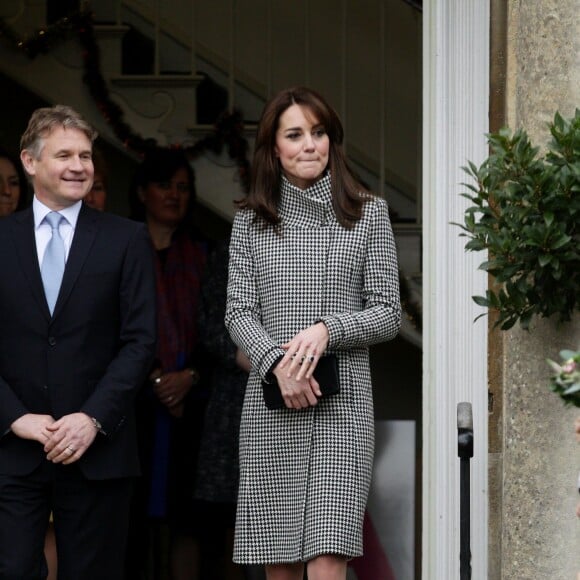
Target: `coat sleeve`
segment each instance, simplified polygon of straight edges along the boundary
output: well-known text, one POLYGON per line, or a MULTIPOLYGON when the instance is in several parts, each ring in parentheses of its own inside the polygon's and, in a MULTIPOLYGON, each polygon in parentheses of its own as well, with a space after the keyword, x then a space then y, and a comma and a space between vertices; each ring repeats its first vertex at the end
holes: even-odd
POLYGON ((156 340, 156 296, 153 252, 151 243, 145 226, 139 224, 127 244, 121 273, 120 292, 120 308, 121 316, 119 334, 119 349, 92 394, 83 405, 81 411, 99 420, 106 434, 114 434, 124 423, 127 411, 133 403, 136 392, 144 382, 155 354, 156 340))
POLYGON ((396 249, 386 202, 380 199, 365 203, 365 215, 362 219, 370 219, 367 244, 364 256, 363 279, 362 291, 364 306, 362 310, 354 312, 338 312, 321 318, 329 330, 329 349, 347 349, 367 346, 394 338, 400 329, 401 317, 398 270, 396 249))
POLYGON ((27 408, 22 403, 5 380, 0 375, 0 438, 9 433, 11 424, 20 417, 29 412, 27 408))
POLYGON ((255 262, 250 237, 250 231, 252 224, 252 213, 248 211, 241 211, 235 216, 230 245, 229 271, 225 323, 234 342, 244 351, 251 361, 252 368, 257 370, 264 379, 278 359, 284 355, 284 350, 272 340, 262 325, 260 303, 256 285, 255 262))

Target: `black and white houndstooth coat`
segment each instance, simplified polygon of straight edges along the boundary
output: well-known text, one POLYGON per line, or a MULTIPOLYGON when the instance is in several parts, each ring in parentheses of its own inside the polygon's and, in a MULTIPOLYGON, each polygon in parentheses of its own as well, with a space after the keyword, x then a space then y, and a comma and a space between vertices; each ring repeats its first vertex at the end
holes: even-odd
POLYGON ((400 306, 396 252, 385 200, 375 198, 365 203, 362 219, 350 230, 337 223, 331 203, 330 178, 328 174, 307 190, 300 190, 283 179, 279 213, 282 219, 280 234, 256 219, 249 209, 237 213, 231 238, 226 324, 234 341, 247 353, 252 363, 242 414, 240 440, 240 481, 233 560, 239 563, 267 564, 307 561, 320 554, 336 554, 352 557, 362 554, 362 524, 372 472, 374 437, 374 422, 368 346, 395 337, 400 325, 400 306), (283 351, 280 346, 301 330, 321 320, 327 324, 330 337, 328 351, 339 355, 340 393, 306 409, 268 410, 263 401, 260 381, 283 351))

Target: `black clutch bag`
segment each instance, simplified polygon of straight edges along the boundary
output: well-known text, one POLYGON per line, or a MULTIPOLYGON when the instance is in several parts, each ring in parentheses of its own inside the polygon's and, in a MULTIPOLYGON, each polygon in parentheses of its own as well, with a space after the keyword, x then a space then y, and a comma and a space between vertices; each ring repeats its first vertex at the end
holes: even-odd
MULTIPOLYGON (((330 396, 338 393, 340 389, 339 381, 338 362, 336 355, 330 354, 320 358, 314 371, 313 375, 319 384, 323 397, 330 396)), ((273 380, 270 384, 262 381, 263 397, 267 408, 271 410, 286 408, 286 406, 276 379, 273 375, 273 380)))

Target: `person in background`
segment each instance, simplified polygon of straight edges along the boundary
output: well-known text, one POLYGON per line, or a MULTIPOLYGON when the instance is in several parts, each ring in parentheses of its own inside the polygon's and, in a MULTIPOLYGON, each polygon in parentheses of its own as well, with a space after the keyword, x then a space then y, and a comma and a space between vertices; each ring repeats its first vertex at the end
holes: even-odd
POLYGON ((205 524, 201 577, 205 580, 234 580, 244 577, 244 570, 232 563, 233 536, 239 475, 238 461, 239 429, 245 387, 250 369, 250 360, 232 341, 224 325, 229 257, 227 242, 220 242, 209 256, 205 275, 202 282, 199 312, 199 339, 215 362, 209 378, 209 399, 206 411, 200 448, 195 492, 195 496, 206 515, 203 519, 205 524))
POLYGON ((27 204, 27 183, 20 161, 7 150, 0 146, 0 218, 7 216, 18 210, 24 209, 27 204))
POLYGON ((84 201, 88 206, 100 211, 104 211, 106 207, 108 176, 108 169, 103 155, 100 150, 94 148, 93 155, 94 175, 93 184, 84 201))
POLYGON ((127 565, 127 578, 138 578, 144 562, 153 567, 153 578, 162 578, 168 567, 172 580, 196 579, 199 560, 199 538, 205 522, 200 521, 193 495, 197 457, 207 395, 202 379, 206 374, 207 357, 198 351, 198 309, 201 281, 206 262, 207 244, 196 235, 191 225, 195 202, 195 187, 193 171, 185 155, 177 150, 155 149, 147 152, 136 172, 130 194, 131 218, 146 222, 155 249, 154 264, 156 275, 158 309, 158 349, 146 383, 137 401, 137 413, 143 473, 134 502, 127 565))
POLYGON ((41 578, 46 573, 43 546, 50 513, 54 515, 60 580, 122 580, 132 478, 139 473, 133 400, 155 353, 155 292, 151 244, 146 228, 129 220, 97 212, 81 203, 93 183, 92 145, 97 132, 71 107, 59 105, 35 110, 21 139, 21 160, 34 188, 33 206, 0 220, 0 270, 11 274, 0 278, 0 474, 0 579, 41 578))
POLYGON ((348 560, 362 554, 362 529, 373 464, 374 418, 368 346, 397 336, 401 320, 396 252, 386 201, 370 194, 350 171, 342 146, 344 130, 336 113, 318 93, 305 87, 282 90, 266 104, 257 130, 250 192, 235 217, 231 240, 225 323, 235 343, 245 352, 252 364, 244 401, 240 428, 240 479, 235 532, 234 561, 243 564, 264 564, 268 580, 302 580, 306 568, 309 580, 345 580, 348 560), (339 386, 339 393, 324 398, 315 373, 319 364, 328 369, 327 361, 337 361, 337 377, 329 370, 330 386, 339 386), (265 406, 264 394, 273 390, 282 401, 282 408, 272 409, 265 406))

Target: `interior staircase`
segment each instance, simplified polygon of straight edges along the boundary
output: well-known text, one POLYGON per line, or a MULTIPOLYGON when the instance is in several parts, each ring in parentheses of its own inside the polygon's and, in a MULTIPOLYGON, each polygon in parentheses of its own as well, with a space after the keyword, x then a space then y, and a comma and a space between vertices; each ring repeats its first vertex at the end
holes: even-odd
MULTIPOLYGON (((236 4, 235 0, 190 1, 182 0, 164 4, 156 0, 101 0, 93 2, 91 28, 98 46, 98 62, 88 72, 103 75, 107 97, 122 112, 119 121, 139 135, 162 146, 191 146, 214 131, 216 118, 225 111, 240 110, 244 119, 244 137, 252 148, 256 123, 266 98, 278 87, 308 83, 309 77, 337 88, 332 92, 342 106, 337 106, 347 129, 347 151, 359 173, 374 190, 385 194, 393 210, 394 226, 409 304, 420 314, 421 276, 420 173, 416 150, 413 160, 399 164, 404 168, 415 163, 415 175, 384 161, 386 147, 394 160, 418 129, 418 124, 377 140, 375 124, 387 114, 383 108, 374 116, 370 110, 377 99, 384 98, 388 107, 396 107, 397 88, 387 100, 385 94, 373 95, 374 77, 364 87, 355 73, 356 86, 349 88, 342 77, 347 69, 328 65, 337 60, 337 43, 323 45, 324 33, 313 34, 311 28, 324 24, 338 26, 337 6, 349 4, 332 0, 307 1, 312 19, 299 27, 288 3, 254 0, 236 4), (314 6, 335 8, 319 18, 314 6), (241 11, 241 5, 254 7, 258 18, 241 11), (308 61, 301 72, 295 61, 308 61), (278 55, 285 70, 278 70, 278 55), (280 21, 288 24, 280 29, 280 21)), ((44 52, 32 58, 0 37, 0 72, 49 103, 72 103, 98 130, 102 137, 130 157, 136 155, 119 136, 115 125, 87 85, 87 51, 75 33, 68 34, 63 19, 77 2, 40 2, 36 0, 3 0, 0 10, 1 21, 23 36, 58 31, 44 52)), ((199 200, 210 210, 230 222, 234 212, 233 201, 244 195, 236 163, 225 150, 219 153, 208 151, 194 160, 199 200)), ((371 16, 358 14, 371 9, 371 1, 359 0, 348 13, 355 28, 372 20, 371 16)), ((403 333, 406 339, 420 347, 420 322, 413 316, 405 318, 403 333)), ((355 39, 362 52, 369 50, 365 30, 343 30, 351 51, 355 39)), ((420 10, 400 0, 384 0, 408 17, 419 18, 420 10)), ((394 125, 385 124, 384 133, 393 132, 394 125)), ((421 139, 415 137, 413 147, 418 148, 421 139)), ((410 84, 402 76, 400 85, 410 84)), ((408 114, 402 109, 400 122, 408 114)))

